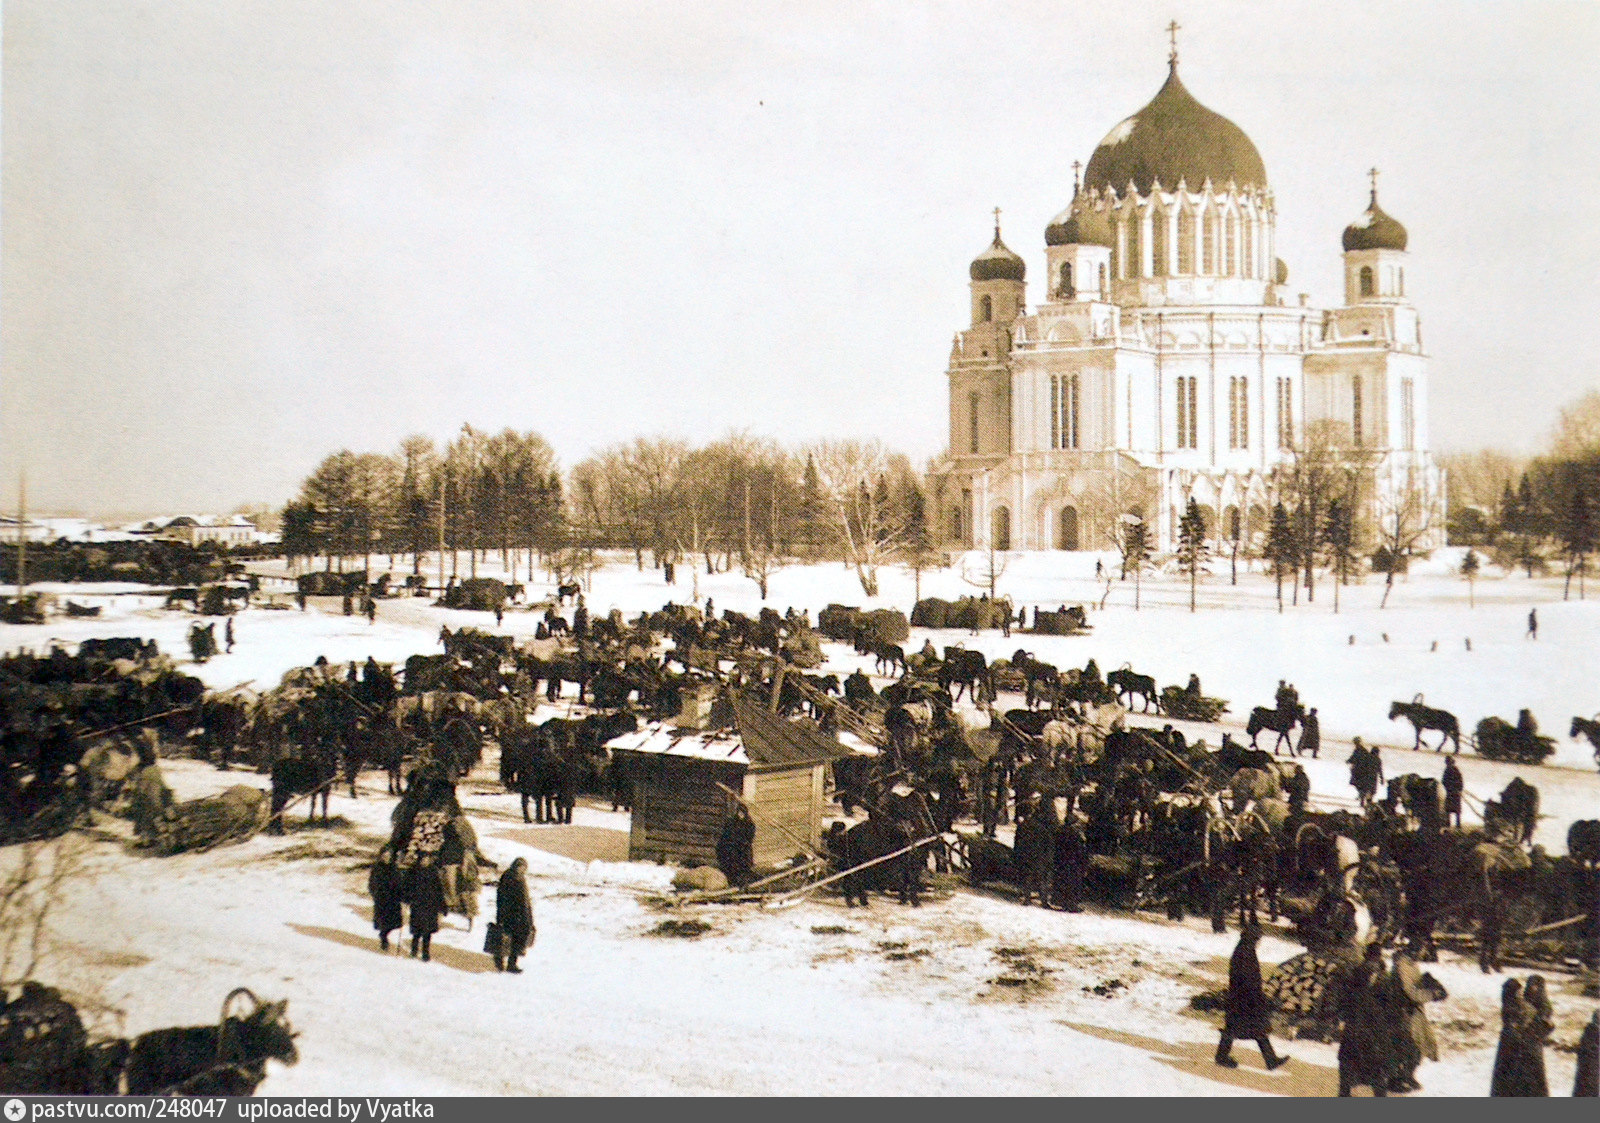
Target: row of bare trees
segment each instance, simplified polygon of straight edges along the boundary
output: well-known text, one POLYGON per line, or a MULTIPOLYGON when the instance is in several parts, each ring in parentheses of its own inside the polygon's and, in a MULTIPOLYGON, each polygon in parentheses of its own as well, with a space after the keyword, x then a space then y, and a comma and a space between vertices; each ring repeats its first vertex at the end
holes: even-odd
POLYGON ((854 570, 866 595, 877 595, 879 568, 894 561, 921 569, 933 560, 921 479, 907 458, 875 442, 827 441, 793 449, 739 432, 699 447, 670 437, 641 438, 597 452, 576 465, 565 479, 550 447, 540 435, 507 429, 495 435, 466 426, 442 449, 427 437, 411 436, 392 454, 339 451, 323 459, 282 514, 283 549, 291 559, 325 557, 331 570, 356 557, 369 568, 371 554, 411 555, 414 572, 420 573, 423 555, 438 550, 456 574, 464 550, 469 576, 491 551, 515 579, 522 563, 531 579, 535 560, 563 569, 562 555, 605 548, 630 550, 642 570, 647 553, 654 567, 687 565, 692 578, 737 567, 767 594, 770 577, 791 560, 838 560, 854 570))

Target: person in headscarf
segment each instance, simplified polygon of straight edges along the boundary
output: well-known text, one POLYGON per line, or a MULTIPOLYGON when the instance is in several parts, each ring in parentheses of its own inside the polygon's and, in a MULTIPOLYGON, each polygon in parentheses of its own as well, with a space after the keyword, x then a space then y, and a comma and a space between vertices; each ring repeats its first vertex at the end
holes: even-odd
POLYGON ((379 851, 369 874, 368 889, 373 901, 373 927, 379 932, 381 950, 389 951, 389 934, 403 925, 402 905, 403 901, 402 875, 396 865, 394 849, 386 845, 379 851))
POLYGON ((1490 1096, 1495 1097, 1543 1097, 1548 1095, 1542 1052, 1542 1042, 1536 1027, 1537 1011, 1524 997, 1521 983, 1514 978, 1506 980, 1502 988, 1502 1029, 1497 1047, 1491 1081, 1490 1096))
POLYGON ((1437 996, 1428 990, 1419 967, 1409 950, 1401 950, 1394 955, 1392 980, 1403 1020, 1396 1032, 1401 1061, 1390 1090, 1403 1093, 1420 1090, 1421 1085, 1415 1078, 1415 1072, 1423 1059, 1439 1061, 1437 1042, 1425 1013, 1425 1004, 1437 996))
POLYGON ((1263 976, 1256 948, 1262 933, 1259 922, 1252 915, 1247 921, 1230 960, 1224 1024, 1214 1059, 1217 1065, 1235 1069, 1239 1064, 1231 1056, 1232 1043, 1237 1039, 1253 1040, 1257 1043, 1267 1070, 1272 1071, 1287 1063, 1291 1058, 1276 1054, 1270 1041, 1270 1006, 1264 992, 1263 976))
POLYGON ((531 900, 525 876, 527 865, 525 858, 517 857, 498 881, 496 898, 497 908, 496 918, 501 934, 501 945, 495 957, 496 968, 511 973, 521 973, 516 961, 524 953, 534 937, 535 927, 531 900))

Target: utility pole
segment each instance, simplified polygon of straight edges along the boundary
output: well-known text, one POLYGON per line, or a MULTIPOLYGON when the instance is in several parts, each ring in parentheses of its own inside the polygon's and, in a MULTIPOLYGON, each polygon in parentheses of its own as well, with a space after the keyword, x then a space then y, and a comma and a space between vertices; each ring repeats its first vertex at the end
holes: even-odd
POLYGON ((17 560, 17 595, 19 599, 24 595, 26 581, 25 570, 26 562, 27 527, 26 478, 24 469, 19 477, 18 555, 17 560))
POLYGON ((438 556, 438 584, 442 597, 445 586, 444 570, 446 481, 445 473, 441 470, 439 484, 438 556))

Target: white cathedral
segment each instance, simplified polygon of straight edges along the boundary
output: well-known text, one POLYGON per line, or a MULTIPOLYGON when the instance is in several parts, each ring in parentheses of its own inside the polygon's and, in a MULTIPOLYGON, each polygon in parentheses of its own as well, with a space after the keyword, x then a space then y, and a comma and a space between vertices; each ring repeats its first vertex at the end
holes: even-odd
POLYGON ((956 335, 949 362, 949 453, 932 476, 941 537, 948 547, 1020 550, 1111 548, 1127 515, 1145 519, 1155 551, 1173 550, 1183 510, 1195 498, 1215 542, 1260 543, 1276 500, 1275 471, 1293 460, 1309 435, 1357 454, 1365 519, 1382 521, 1403 503, 1424 505, 1425 546, 1443 543, 1444 479, 1429 451, 1427 368, 1419 317, 1406 295, 1406 229, 1379 208, 1375 181, 1369 207, 1344 233, 1344 305, 1326 311, 1287 297, 1288 268, 1275 252, 1275 206, 1261 157, 1242 129, 1197 102, 1180 81, 1174 49, 1166 82, 1148 105, 1113 128, 1093 153, 1068 208, 1045 228, 1046 299, 1030 313, 1025 302, 1025 263, 999 237, 971 263, 971 326, 956 335))

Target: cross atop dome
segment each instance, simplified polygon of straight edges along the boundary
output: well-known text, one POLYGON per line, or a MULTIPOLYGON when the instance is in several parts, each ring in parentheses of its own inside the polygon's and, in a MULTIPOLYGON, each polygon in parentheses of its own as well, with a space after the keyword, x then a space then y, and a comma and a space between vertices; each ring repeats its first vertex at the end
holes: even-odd
POLYGON ((1376 205, 1377 191, 1377 183, 1380 172, 1376 167, 1372 167, 1368 173, 1371 186, 1371 201, 1376 205))
POLYGON ((995 239, 999 243, 1001 233, 1000 226, 1001 207, 996 206, 993 211, 995 226, 995 239))
POLYGON ((1177 32, 1182 28, 1174 19, 1166 28, 1170 41, 1169 66, 1175 69, 1177 65, 1179 57, 1177 45, 1177 32))

